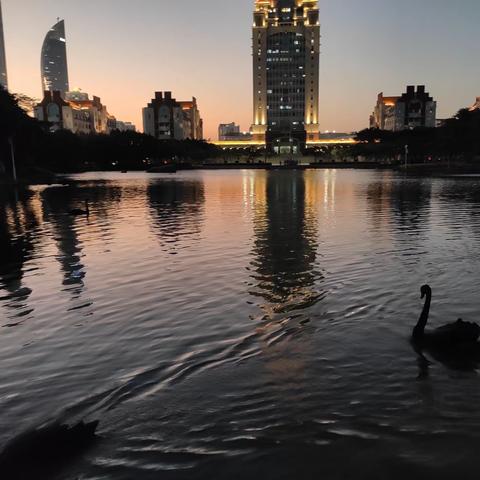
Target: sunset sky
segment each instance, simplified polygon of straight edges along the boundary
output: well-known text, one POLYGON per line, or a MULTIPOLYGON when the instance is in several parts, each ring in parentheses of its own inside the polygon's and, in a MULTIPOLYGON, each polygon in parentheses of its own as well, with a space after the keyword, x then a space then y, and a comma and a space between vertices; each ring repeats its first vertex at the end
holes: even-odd
MULTIPOLYGON (((252 122, 251 77, 251 33, 253 0, 2 0, 10 90, 39 98, 41 94, 40 69, 40 52, 43 38, 58 16, 66 21, 70 85, 101 97, 111 113, 121 120, 133 122, 142 130, 141 110, 157 90, 171 90, 177 99, 184 100, 196 95, 204 119, 206 138, 216 139, 218 124, 236 121, 246 130, 252 122)), ((320 121, 322 130, 352 131, 367 127, 369 116, 380 90, 391 96, 402 93, 407 84, 424 84, 438 102, 438 118, 450 116, 460 108, 472 104, 476 96, 480 96, 480 63, 478 59, 478 19, 480 15, 480 1, 473 0, 321 0, 322 45, 320 99, 320 121)))

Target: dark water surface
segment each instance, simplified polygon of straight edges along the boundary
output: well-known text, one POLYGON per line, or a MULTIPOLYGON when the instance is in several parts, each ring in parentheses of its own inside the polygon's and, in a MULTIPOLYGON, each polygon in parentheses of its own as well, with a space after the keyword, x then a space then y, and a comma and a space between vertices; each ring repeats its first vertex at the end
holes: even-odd
POLYGON ((456 319, 479 320, 480 178, 413 179, 387 172, 331 171, 295 172, 190 172, 167 176, 96 174, 79 176, 79 186, 38 188, 28 194, 0 194, 0 447, 16 435, 47 420, 100 419, 100 442, 57 477, 63 479, 397 479, 421 475, 425 478, 477 478, 480 449, 480 379, 475 371, 456 371, 436 361, 420 362, 407 340, 421 309, 419 286, 428 281, 434 289, 432 324, 456 319), (82 205, 85 198, 91 201, 92 216, 72 218, 64 212, 82 205))

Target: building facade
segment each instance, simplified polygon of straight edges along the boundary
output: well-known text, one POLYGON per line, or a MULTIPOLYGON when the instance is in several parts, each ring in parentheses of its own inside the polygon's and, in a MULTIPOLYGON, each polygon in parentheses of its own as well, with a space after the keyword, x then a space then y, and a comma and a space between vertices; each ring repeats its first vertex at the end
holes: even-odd
POLYGON ((123 132, 127 131, 136 132, 136 127, 133 123, 129 122, 126 122, 117 120, 116 123, 116 130, 123 132))
POLYGON ((218 140, 221 141, 225 141, 231 138, 232 137, 239 137, 240 135, 240 126, 236 125, 236 123, 232 122, 233 123, 225 124, 220 124, 218 128, 218 140))
POLYGON ((320 32, 318 0, 255 0, 253 32, 253 80, 254 116, 252 130, 255 141, 265 141, 269 149, 278 153, 294 153, 308 141, 318 140, 319 132, 319 78, 320 32))
POLYGON ((8 80, 7 73, 6 58, 5 47, 3 27, 2 10, 1 3, 0 4, 0 86, 8 90, 8 80))
POLYGON ((45 91, 43 100, 34 108, 34 115, 37 120, 49 123, 49 130, 53 132, 59 130, 68 130, 77 134, 87 134, 92 133, 92 124, 89 110, 84 110, 74 107, 64 99, 61 92, 57 91, 45 91))
POLYGON ((42 91, 59 91, 62 96, 69 91, 69 87, 68 68, 66 46, 65 24, 63 20, 56 23, 49 31, 46 36, 43 43, 41 55, 41 67, 42 91))
POLYGON ((395 131, 399 131, 421 127, 426 128, 436 128, 436 111, 437 105, 433 98, 425 91, 425 86, 408 86, 406 93, 400 96, 391 96, 387 97, 380 93, 377 98, 377 102, 373 113, 370 118, 370 128, 377 128, 382 130, 395 131))
POLYGON ((252 136, 251 132, 242 132, 239 125, 233 122, 228 124, 220 124, 218 128, 218 140, 221 142, 244 141, 248 141, 252 140, 252 136))
POLYGON ((107 134, 116 129, 116 118, 109 114, 106 106, 102 104, 100 97, 93 96, 91 100, 85 92, 74 91, 65 93, 65 98, 72 109, 89 112, 92 133, 107 134))
POLYGON ((203 121, 201 117, 195 97, 190 101, 178 101, 172 97, 172 92, 155 92, 155 96, 147 106, 143 110, 143 117, 144 133, 161 140, 173 139, 180 140, 190 139, 199 140, 203 139, 203 121))
POLYGON ((35 107, 34 112, 35 118, 41 121, 48 123, 50 131, 65 129, 77 134, 108 134, 117 129, 117 122, 114 116, 110 115, 107 110, 106 106, 101 103, 101 98, 94 96, 91 100, 86 92, 67 92, 64 94, 58 91, 45 91, 43 100, 35 107))
POLYGON ((182 108, 184 115, 184 132, 187 138, 198 140, 203 140, 203 121, 200 114, 198 107, 196 98, 194 96, 191 101, 180 101, 179 103, 182 108))

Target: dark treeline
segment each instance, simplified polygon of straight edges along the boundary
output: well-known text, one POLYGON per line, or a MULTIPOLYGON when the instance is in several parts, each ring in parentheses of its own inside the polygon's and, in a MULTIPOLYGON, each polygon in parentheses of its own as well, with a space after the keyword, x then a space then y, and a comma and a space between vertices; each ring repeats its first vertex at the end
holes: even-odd
MULTIPOLYGON (((37 176, 45 178, 48 172, 69 173, 90 170, 142 170, 156 162, 175 162, 195 165, 214 158, 219 162, 232 161, 232 155, 249 156, 249 162, 259 162, 266 153, 249 148, 236 152, 226 152, 207 142, 190 140, 178 141, 174 140, 160 141, 150 136, 134 132, 115 131, 108 135, 79 135, 63 130, 51 133, 48 124, 39 122, 25 113, 25 108, 33 103, 26 97, 13 95, 0 88, 0 178, 12 178, 12 168, 10 151, 13 144, 19 177, 29 180, 37 176)), ((459 111, 456 116, 445 121, 443 126, 429 129, 421 128, 396 132, 368 129, 359 131, 356 138, 360 143, 350 147, 321 147, 319 152, 314 149, 304 152, 329 161, 337 156, 339 160, 363 157, 370 161, 398 163, 403 160, 406 144, 409 148, 409 163, 430 163, 455 162, 459 164, 475 162, 480 165, 480 111, 470 111, 465 109, 459 111)))
POLYGON ((409 157, 410 161, 416 163, 449 161, 468 162, 480 159, 480 111, 464 109, 458 112, 453 118, 446 120, 442 126, 437 128, 419 128, 397 132, 393 132, 376 129, 368 129, 358 132, 356 138, 360 143, 352 147, 351 154, 355 156, 363 156, 379 160, 389 159, 393 160, 402 158, 405 151, 405 145, 408 145, 409 157))
POLYGON ((18 168, 21 170, 24 165, 28 165, 33 163, 40 140, 43 135, 43 132, 39 123, 27 115, 20 105, 21 98, 10 94, 0 87, 0 176, 7 172, 11 174, 12 167, 10 159, 12 145, 14 148, 16 156, 19 160, 18 168))
POLYGON ((45 135, 40 150, 39 161, 42 166, 56 172, 75 172, 85 170, 143 170, 151 164, 162 162, 193 164, 199 163, 219 155, 217 147, 204 141, 192 140, 172 140, 160 141, 151 136, 131 131, 124 132, 114 131, 108 135, 91 134, 87 135, 77 135, 64 130, 45 135))
POLYGON ((188 140, 180 141, 174 140, 160 141, 150 136, 135 132, 126 132, 114 131, 108 135, 77 135, 65 130, 61 130, 54 133, 49 132, 49 125, 38 121, 30 117, 21 106, 25 101, 25 97, 12 95, 0 87, 0 175, 11 177, 12 171, 10 150, 13 143, 17 169, 20 177, 29 177, 41 171, 49 171, 57 173, 66 173, 92 170, 145 169, 149 162, 164 161, 182 163, 195 163, 219 156, 221 152, 213 145, 203 141, 188 140))

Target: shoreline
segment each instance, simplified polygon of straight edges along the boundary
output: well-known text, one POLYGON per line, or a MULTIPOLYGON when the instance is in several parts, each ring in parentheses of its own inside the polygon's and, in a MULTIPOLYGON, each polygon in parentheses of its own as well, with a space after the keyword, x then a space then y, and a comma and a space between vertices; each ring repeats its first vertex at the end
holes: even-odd
MULTIPOLYGON (((177 172, 189 171, 248 170, 289 171, 324 170, 390 170, 409 175, 434 176, 456 175, 465 177, 480 175, 480 165, 464 164, 411 164, 407 166, 396 164, 386 164, 374 162, 323 162, 319 163, 292 165, 274 165, 270 163, 244 163, 222 164, 178 165, 177 172)), ((118 173, 130 173, 134 172, 151 173, 144 170, 130 170, 126 171, 116 170, 90 170, 86 171, 50 174, 46 178, 36 175, 20 177, 16 183, 8 177, 0 177, 0 186, 7 188, 27 188, 31 186, 60 184, 67 185, 73 181, 64 178, 70 176, 85 173, 105 172, 118 173)))

